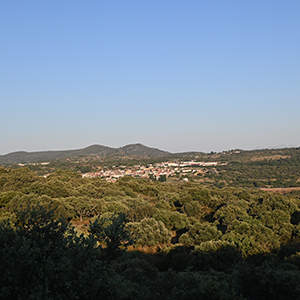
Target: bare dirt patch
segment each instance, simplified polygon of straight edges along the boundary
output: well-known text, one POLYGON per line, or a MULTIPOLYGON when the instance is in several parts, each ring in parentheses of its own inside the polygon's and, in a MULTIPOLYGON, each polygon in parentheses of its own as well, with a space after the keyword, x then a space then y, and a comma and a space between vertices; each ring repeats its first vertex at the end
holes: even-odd
POLYGON ((83 219, 82 221, 79 219, 72 219, 70 223, 80 232, 87 234, 88 232, 89 223, 90 219, 83 219))
POLYGON ((135 247, 137 246, 129 246, 128 249, 129 252, 133 252, 135 251, 145 254, 153 255, 158 253, 159 251, 159 247, 155 247, 141 246, 135 247))

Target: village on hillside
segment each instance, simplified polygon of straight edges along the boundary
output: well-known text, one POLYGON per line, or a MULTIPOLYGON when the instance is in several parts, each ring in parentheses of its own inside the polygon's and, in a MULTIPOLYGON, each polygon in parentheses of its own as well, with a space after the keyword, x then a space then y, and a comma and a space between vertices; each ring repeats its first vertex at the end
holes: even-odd
POLYGON ((123 166, 118 167, 114 166, 110 169, 105 167, 97 172, 91 172, 83 174, 82 177, 92 178, 95 177, 100 177, 110 182, 115 182, 119 178, 124 176, 128 176, 144 178, 149 178, 153 180, 165 181, 169 177, 177 177, 182 178, 186 181, 188 180, 187 175, 191 174, 195 175, 202 174, 208 170, 203 170, 203 167, 213 167, 218 165, 218 162, 204 162, 186 161, 184 162, 168 162, 158 163, 153 165, 149 163, 147 166, 135 165, 131 167, 123 166))

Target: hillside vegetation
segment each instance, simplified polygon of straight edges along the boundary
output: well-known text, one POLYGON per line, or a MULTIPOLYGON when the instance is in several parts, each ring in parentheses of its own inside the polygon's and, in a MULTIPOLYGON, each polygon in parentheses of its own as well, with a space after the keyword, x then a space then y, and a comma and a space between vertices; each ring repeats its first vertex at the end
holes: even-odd
MULTIPOLYGON (((84 178, 72 171, 57 171, 46 178, 37 175, 27 167, 19 168, 0 168, 0 261, 2 273, 0 297, 7 299, 17 298, 22 299, 93 299, 103 297, 107 299, 225 299, 298 299, 300 286, 300 195, 297 191, 284 195, 245 188, 207 186, 198 182, 169 181, 164 183, 125 176, 113 184, 97 178, 84 178)), ((241 163, 258 163, 263 160, 250 161, 241 154, 241 163)), ((269 159, 270 164, 277 161, 269 159)))
POLYGON ((22 163, 36 163, 52 161, 61 160, 67 160, 69 159, 83 157, 95 159, 102 159, 110 157, 113 158, 128 157, 148 157, 165 156, 169 154, 168 152, 153 148, 148 147, 141 144, 132 144, 117 148, 113 148, 105 146, 99 145, 94 145, 81 149, 74 150, 52 151, 28 152, 23 151, 11 153, 4 155, 0 156, 0 164, 8 165, 22 163))
MULTIPOLYGON (((135 166, 142 166, 153 165, 164 162, 182 162, 186 161, 205 162, 216 162, 218 166, 202 166, 195 168, 195 172, 173 175, 167 178, 168 182, 181 180, 185 178, 196 183, 204 184, 208 187, 233 187, 265 189, 268 188, 300 188, 300 148, 274 149, 255 150, 251 151, 233 150, 220 153, 211 153, 207 154, 194 152, 173 154, 169 153, 158 152, 154 149, 137 144, 122 147, 128 149, 120 156, 99 156, 92 154, 87 154, 79 156, 49 161, 47 164, 35 163, 25 165, 39 175, 44 175, 51 174, 58 170, 72 170, 80 174, 91 172, 98 172, 101 170, 117 170, 120 166, 128 168, 135 166)), ((20 168, 15 164, 10 164, 10 168, 20 168)))

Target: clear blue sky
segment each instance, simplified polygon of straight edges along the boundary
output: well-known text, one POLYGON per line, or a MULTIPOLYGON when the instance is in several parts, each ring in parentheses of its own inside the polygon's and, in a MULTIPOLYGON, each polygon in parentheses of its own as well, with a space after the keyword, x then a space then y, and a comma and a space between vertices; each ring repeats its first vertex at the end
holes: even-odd
POLYGON ((156 1, 78 1, 74 0, 46 1, 0 1, 0 127, 0 155, 19 150, 32 151, 82 148, 94 144, 118 147, 131 143, 139 143, 173 152, 196 150, 207 152, 240 148, 245 149, 263 148, 281 145, 300 145, 300 1, 259 1, 255 0, 183 1, 170 0, 156 1))

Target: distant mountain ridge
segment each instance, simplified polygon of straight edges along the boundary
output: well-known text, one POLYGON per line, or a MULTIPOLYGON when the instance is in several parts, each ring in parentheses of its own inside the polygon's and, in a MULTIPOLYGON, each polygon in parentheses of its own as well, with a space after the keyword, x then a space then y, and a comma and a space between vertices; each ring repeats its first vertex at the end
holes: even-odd
POLYGON ((117 148, 113 148, 105 146, 99 145, 92 145, 82 149, 70 150, 46 151, 31 152, 21 151, 11 153, 4 155, 0 155, 0 164, 8 164, 29 163, 33 163, 51 161, 60 159, 64 159, 77 157, 82 156, 88 156, 93 155, 105 158, 110 157, 134 156, 137 157, 149 157, 166 156, 172 153, 154 148, 148 147, 142 144, 138 143, 136 144, 131 144, 121 147, 117 148))

